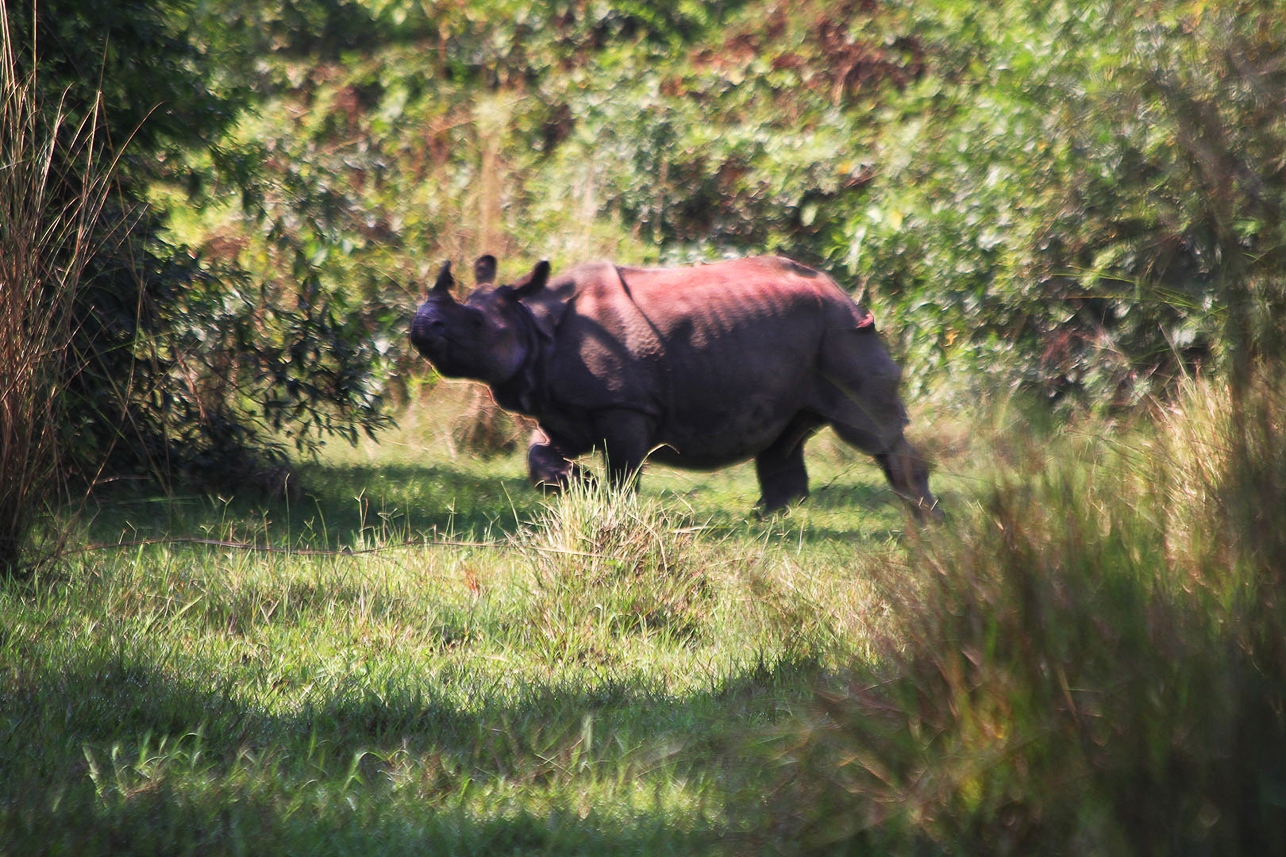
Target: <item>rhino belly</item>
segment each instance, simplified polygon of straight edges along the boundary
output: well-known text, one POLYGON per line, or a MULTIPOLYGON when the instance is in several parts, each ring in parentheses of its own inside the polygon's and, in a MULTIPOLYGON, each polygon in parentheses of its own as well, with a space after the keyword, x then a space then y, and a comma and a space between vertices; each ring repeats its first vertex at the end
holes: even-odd
POLYGON ((775 442, 792 423, 800 412, 803 404, 796 395, 769 395, 759 392, 740 396, 734 402, 727 397, 712 394, 707 401, 681 402, 662 427, 658 441, 662 446, 653 456, 659 462, 697 469, 715 468, 755 457, 775 442))
POLYGON ((773 343, 771 336, 761 336, 754 346, 730 352, 713 348, 689 353, 690 359, 670 364, 668 412, 661 426, 659 441, 674 451, 675 464, 697 468, 717 467, 757 456, 779 438, 799 413, 807 408, 815 381, 814 359, 808 342, 773 343))

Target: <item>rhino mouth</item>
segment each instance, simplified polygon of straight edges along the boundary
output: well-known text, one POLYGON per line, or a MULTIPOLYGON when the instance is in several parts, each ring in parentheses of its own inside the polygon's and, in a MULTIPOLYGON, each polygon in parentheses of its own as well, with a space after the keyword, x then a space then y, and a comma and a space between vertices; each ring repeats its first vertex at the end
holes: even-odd
POLYGON ((421 354, 432 361, 445 357, 448 347, 448 341, 444 334, 442 321, 418 313, 412 321, 410 336, 411 342, 421 354))

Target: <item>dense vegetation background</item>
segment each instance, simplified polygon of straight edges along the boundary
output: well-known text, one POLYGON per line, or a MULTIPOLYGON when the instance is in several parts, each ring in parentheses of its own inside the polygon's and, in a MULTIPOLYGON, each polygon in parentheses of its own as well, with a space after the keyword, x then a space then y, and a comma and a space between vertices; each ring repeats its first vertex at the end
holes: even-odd
POLYGON ((231 129, 224 146, 258 154, 252 217, 224 187, 182 238, 230 257, 261 279, 311 280, 364 306, 405 305, 436 261, 494 251, 515 271, 540 257, 564 264, 601 254, 633 261, 682 262, 740 253, 783 252, 824 267, 888 315, 921 389, 967 386, 971 375, 1101 404, 1128 404, 1223 353, 1227 275, 1253 287, 1280 272, 1282 183, 1281 16, 1265 3, 1160 3, 1142 10, 1092 3, 823 3, 497 4, 285 4, 257 21, 212 10, 208 27, 228 35, 253 28, 261 41, 235 45, 257 106, 231 129))
POLYGON ((442 845, 455 851, 1248 854, 1286 851, 1286 442, 1282 353, 1286 288, 1286 24, 1277 0, 970 2, 955 0, 518 1, 512 0, 50 0, 30 6, 4 1, 0 190, 0 568, 0 829, 19 851, 393 850, 442 845), (948 528, 910 531, 831 455, 829 493, 787 521, 745 522, 719 480, 665 485, 665 502, 589 491, 546 507, 520 491, 512 457, 484 465, 440 451, 373 465, 306 464, 320 442, 422 421, 431 374, 407 352, 405 325, 432 268, 490 251, 512 276, 539 259, 676 263, 775 251, 823 268, 873 308, 901 361, 953 514, 948 528), (72 541, 178 535, 380 551, 378 563, 204 554, 165 544, 106 559, 66 552, 72 541), (133 480, 220 493, 157 497, 112 489, 133 480), (208 498, 266 488, 265 507, 208 498), (371 509, 365 490, 377 485, 401 510, 371 509), (382 552, 416 539, 427 543, 402 560, 382 552), (292 466, 314 484, 305 501, 292 466))
POLYGON ((113 209, 76 305, 80 362, 66 445, 88 470, 108 456, 117 470, 179 470, 202 479, 254 469, 228 451, 376 428, 405 396, 411 366, 402 328, 430 267, 493 251, 512 273, 544 257, 560 266, 602 255, 635 263, 696 261, 726 255, 779 251, 824 268, 875 307, 910 371, 911 393, 972 402, 985 390, 1025 387, 1060 403, 1129 407, 1188 373, 1220 367, 1243 339, 1274 348, 1281 301, 1283 172, 1281 17, 1271 2, 1161 2, 1136 10, 1083 0, 1061 3, 865 2, 439 3, 306 0, 248 4, 137 1, 129 4, 39 3, 34 34, 27 11, 9 7, 22 69, 35 45, 41 90, 50 100, 65 90, 74 113, 102 94, 100 147, 123 152, 113 209))

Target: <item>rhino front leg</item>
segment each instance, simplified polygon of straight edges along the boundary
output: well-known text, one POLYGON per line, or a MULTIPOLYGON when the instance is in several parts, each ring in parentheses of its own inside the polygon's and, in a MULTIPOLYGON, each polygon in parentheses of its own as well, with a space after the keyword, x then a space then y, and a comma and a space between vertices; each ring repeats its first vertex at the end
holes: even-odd
POLYGON ((600 439, 610 484, 615 487, 631 484, 637 488, 637 476, 647 455, 651 451, 655 430, 655 419, 641 412, 628 409, 612 409, 597 413, 594 418, 596 433, 600 439))
POLYGON ((769 451, 760 454, 755 460, 756 473, 761 487, 761 496, 758 504, 763 514, 770 514, 808 497, 808 476, 804 462, 803 447, 801 442, 785 454, 769 451))
POLYGON ((569 453, 560 445, 551 440, 541 429, 537 428, 531 432, 528 454, 529 479, 533 486, 548 493, 559 493, 566 489, 571 482, 589 479, 589 474, 579 465, 570 460, 569 453))

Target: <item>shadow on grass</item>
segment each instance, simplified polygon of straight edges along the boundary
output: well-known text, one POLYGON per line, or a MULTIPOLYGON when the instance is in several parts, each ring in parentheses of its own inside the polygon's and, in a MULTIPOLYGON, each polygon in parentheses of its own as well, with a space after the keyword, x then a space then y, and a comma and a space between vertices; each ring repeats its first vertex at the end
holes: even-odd
POLYGON ((361 531, 383 527, 412 533, 449 532, 479 538, 487 534, 508 535, 538 514, 544 499, 523 478, 444 464, 410 465, 322 465, 305 471, 309 487, 308 501, 314 509, 295 509, 296 518, 307 521, 314 516, 327 527, 351 537, 361 531))
MULTIPOLYGON (((539 516, 547 501, 504 461, 487 470, 486 465, 440 462, 421 465, 387 464, 314 464, 299 468, 306 495, 293 503, 251 495, 227 498, 205 495, 168 496, 142 490, 116 490, 105 496, 90 510, 90 540, 99 543, 163 537, 202 537, 320 549, 350 548, 369 542, 390 543, 427 537, 479 540, 505 539, 539 516)), ((906 524, 883 484, 828 484, 817 488, 799 508, 798 517, 758 519, 751 505, 754 495, 746 494, 746 508, 730 507, 703 496, 699 479, 680 492, 658 480, 661 502, 688 509, 686 517, 712 534, 760 539, 784 538, 810 545, 896 536, 906 524), (844 523, 836 517, 851 510, 844 523)))
POLYGON ((306 488, 305 497, 293 503, 250 494, 228 498, 200 494, 172 496, 141 490, 118 490, 100 498, 89 512, 91 539, 99 542, 168 536, 227 538, 324 549, 350 548, 367 539, 389 541, 419 538, 428 533, 475 540, 506 537, 539 513, 543 498, 521 478, 444 464, 413 466, 380 464, 376 465, 311 465, 299 468, 306 488))
POLYGON ((858 514, 873 514, 897 503, 897 498, 888 487, 882 484, 842 484, 836 483, 821 486, 813 490, 805 502, 816 508, 825 509, 851 509, 858 514))
MULTIPOLYGON (((859 546, 873 542, 879 544, 900 539, 914 524, 900 505, 876 494, 878 500, 870 505, 850 504, 836 500, 828 502, 824 494, 819 503, 812 497, 785 511, 764 517, 753 511, 747 514, 718 509, 699 509, 688 516, 692 526, 701 528, 703 535, 713 539, 728 538, 761 544, 815 548, 859 546)), ((865 489, 861 486, 843 486, 842 493, 861 496, 865 489)))
POLYGON ((713 852, 742 824, 726 810, 733 792, 744 792, 760 773, 754 764, 731 765, 746 730, 760 728, 789 700, 806 699, 819 671, 811 660, 755 664, 699 693, 674 698, 643 679, 610 681, 586 690, 531 684, 502 689, 478 684, 463 705, 433 691, 444 678, 401 685, 353 681, 289 714, 270 713, 240 700, 234 677, 194 676, 120 652, 11 682, 0 700, 0 777, 10 796, 0 803, 0 831, 11 853, 187 853, 540 853, 683 854, 713 852), (663 794, 670 787, 692 791, 680 796, 663 794))

